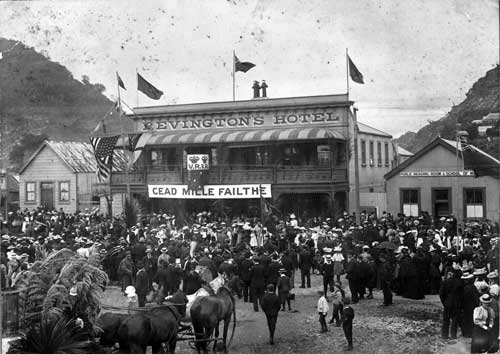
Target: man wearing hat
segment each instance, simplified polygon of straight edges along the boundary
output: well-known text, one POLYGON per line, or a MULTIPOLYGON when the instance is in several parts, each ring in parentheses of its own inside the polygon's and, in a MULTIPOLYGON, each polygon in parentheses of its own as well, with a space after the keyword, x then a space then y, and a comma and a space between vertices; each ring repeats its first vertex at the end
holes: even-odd
POLYGON ((290 296, 290 292, 291 288, 290 279, 286 274, 286 269, 282 268, 279 271, 280 275, 277 283, 278 291, 281 305, 282 309, 280 310, 285 311, 285 304, 286 302, 288 306, 288 310, 291 311, 290 296))
POLYGON ((451 271, 447 271, 446 278, 442 283, 439 294, 443 307, 443 317, 441 337, 448 340, 450 332, 450 321, 451 323, 451 339, 457 339, 458 320, 462 305, 461 300, 463 297, 463 286, 461 280, 457 277, 455 272, 451 271))
POLYGON ((267 275, 264 266, 261 264, 259 256, 254 258, 254 263, 250 269, 249 273, 250 287, 251 294, 253 301, 254 312, 259 312, 259 308, 258 304, 261 304, 264 293, 266 287, 265 280, 267 275))
POLYGON ((277 319, 279 313, 280 307, 280 299, 275 294, 275 289, 273 284, 269 284, 267 287, 267 292, 262 296, 261 306, 266 316, 269 332, 270 340, 270 344, 273 345, 274 343, 274 335, 277 319))
POLYGON ((311 280, 310 275, 311 269, 313 262, 313 257, 308 247, 304 246, 300 248, 299 259, 299 266, 301 273, 301 288, 305 288, 306 282, 307 279, 307 288, 311 288, 311 280))
POLYGON ((466 271, 461 277, 464 285, 463 288, 463 299, 462 306, 463 310, 462 327, 461 325, 462 332, 462 336, 469 338, 472 336, 472 332, 474 324, 473 321, 473 314, 474 310, 479 304, 479 299, 480 295, 479 292, 473 283, 473 275, 466 271))
POLYGON ((127 251, 126 255, 121 261, 118 267, 117 273, 121 280, 122 284, 122 291, 125 291, 126 287, 132 285, 133 281, 132 281, 134 265, 133 266, 132 257, 130 251, 127 251))
POLYGON ((329 288, 331 292, 332 290, 333 292, 334 282, 334 261, 333 263, 331 254, 328 253, 324 255, 324 260, 321 266, 321 274, 323 278, 323 292, 327 298, 328 290, 329 288))

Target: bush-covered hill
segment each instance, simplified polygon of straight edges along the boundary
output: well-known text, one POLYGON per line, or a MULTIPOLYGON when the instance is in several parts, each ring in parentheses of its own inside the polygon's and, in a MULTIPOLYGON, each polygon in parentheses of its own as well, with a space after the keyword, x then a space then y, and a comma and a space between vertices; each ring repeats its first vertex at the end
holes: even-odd
POLYGON ((499 111, 499 66, 496 67, 488 71, 485 76, 478 80, 467 93, 463 102, 451 108, 450 112, 446 116, 423 127, 416 133, 409 132, 404 134, 394 141, 404 148, 412 152, 416 152, 428 144, 438 136, 448 139, 455 140, 456 134, 456 123, 460 123, 460 130, 466 130, 469 134, 469 141, 483 149, 494 156, 498 156, 498 144, 485 141, 486 139, 478 137, 477 132, 477 128, 471 121, 481 119, 489 113, 499 111))
POLYGON ((3 120, 2 133, 4 152, 4 157, 10 156, 9 164, 10 170, 16 171, 45 138, 63 141, 87 141, 90 134, 100 121, 113 106, 113 102, 108 99, 103 93, 105 89, 104 85, 91 83, 88 77, 84 77, 78 80, 62 65, 51 60, 33 49, 15 41, 0 38, 0 96, 0 115, 3 120))

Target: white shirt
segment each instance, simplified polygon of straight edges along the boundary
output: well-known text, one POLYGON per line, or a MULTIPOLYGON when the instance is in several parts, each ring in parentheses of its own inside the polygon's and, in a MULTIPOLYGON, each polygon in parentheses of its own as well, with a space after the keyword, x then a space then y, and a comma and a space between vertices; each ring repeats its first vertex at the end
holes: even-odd
POLYGON ((320 313, 327 314, 329 311, 329 306, 327 301, 325 297, 323 296, 321 296, 318 301, 317 307, 318 313, 320 313))

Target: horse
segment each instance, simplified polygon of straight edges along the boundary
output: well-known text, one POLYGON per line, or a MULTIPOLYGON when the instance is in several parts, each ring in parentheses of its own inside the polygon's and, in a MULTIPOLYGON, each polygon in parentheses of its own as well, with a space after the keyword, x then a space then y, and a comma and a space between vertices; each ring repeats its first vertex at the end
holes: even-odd
POLYGON ((124 320, 130 316, 127 314, 116 313, 110 312, 106 312, 101 315, 97 320, 97 324, 100 329, 98 333, 99 340, 101 345, 106 346, 114 346, 117 341, 116 339, 118 330, 124 320))
MULTIPOLYGON (((232 317, 236 322, 236 316, 235 301, 229 289, 222 285, 215 295, 200 297, 196 298, 190 309, 191 320, 195 334, 196 340, 196 348, 199 354, 203 349, 203 353, 207 354, 208 341, 213 335, 215 329, 215 338, 219 337, 219 325, 220 321, 224 321, 222 345, 225 353, 227 353, 227 332, 232 317)), ((214 340, 213 352, 216 352, 217 340, 214 340)), ((234 334, 234 326, 231 338, 234 334)))
POLYGON ((152 353, 156 354, 160 353, 163 343, 166 343, 170 354, 174 354, 175 352, 180 319, 185 316, 187 298, 183 292, 179 291, 170 298, 171 303, 153 308, 130 316, 123 320, 117 332, 117 338, 120 345, 120 351, 125 353, 136 354, 146 354, 147 346, 152 346, 152 353))

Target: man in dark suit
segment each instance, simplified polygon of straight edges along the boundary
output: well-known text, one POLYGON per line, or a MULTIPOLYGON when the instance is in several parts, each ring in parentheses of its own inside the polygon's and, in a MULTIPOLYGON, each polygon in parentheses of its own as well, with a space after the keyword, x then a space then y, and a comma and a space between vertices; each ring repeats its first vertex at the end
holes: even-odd
POLYGON ((342 325, 344 333, 345 336, 348 343, 346 350, 350 351, 353 350, 352 329, 353 322, 354 316, 354 311, 352 307, 350 305, 350 299, 351 298, 347 297, 344 300, 344 307, 342 313, 342 325))
POLYGON ((249 274, 250 284, 250 288, 253 300, 254 309, 255 313, 259 311, 258 303, 262 304, 262 299, 266 286, 265 282, 266 276, 266 272, 264 267, 261 263, 259 257, 254 258, 254 263, 250 269, 249 274))
POLYGON ((144 307, 146 302, 146 297, 149 292, 149 278, 144 266, 144 262, 140 261, 139 260, 138 265, 139 270, 136 275, 135 286, 136 291, 138 298, 138 307, 144 307))
POLYGON ((239 269, 240 271, 240 277, 242 282, 242 286, 243 296, 244 302, 248 302, 250 297, 250 301, 252 301, 252 296, 249 297, 250 279, 250 270, 253 264, 253 263, 250 258, 250 254, 246 253, 243 260, 241 261, 239 269))
POLYGON ((305 288, 306 278, 307 280, 307 288, 311 287, 310 273, 313 261, 313 257, 310 252, 308 247, 305 246, 301 248, 299 255, 299 266, 301 273, 301 288, 305 288))
POLYGON ((454 271, 447 271, 446 278, 442 283, 439 294, 443 307, 443 319, 441 336, 445 339, 451 338, 452 339, 456 339, 458 326, 459 316, 461 312, 463 293, 463 284, 454 271), (451 321, 451 337, 449 337, 450 325, 451 321))
POLYGON ((270 344, 273 345, 274 343, 274 335, 277 319, 279 313, 280 307, 280 300, 278 296, 274 294, 275 290, 273 283, 267 286, 267 293, 262 297, 261 306, 266 316, 269 331, 270 339, 270 344))

